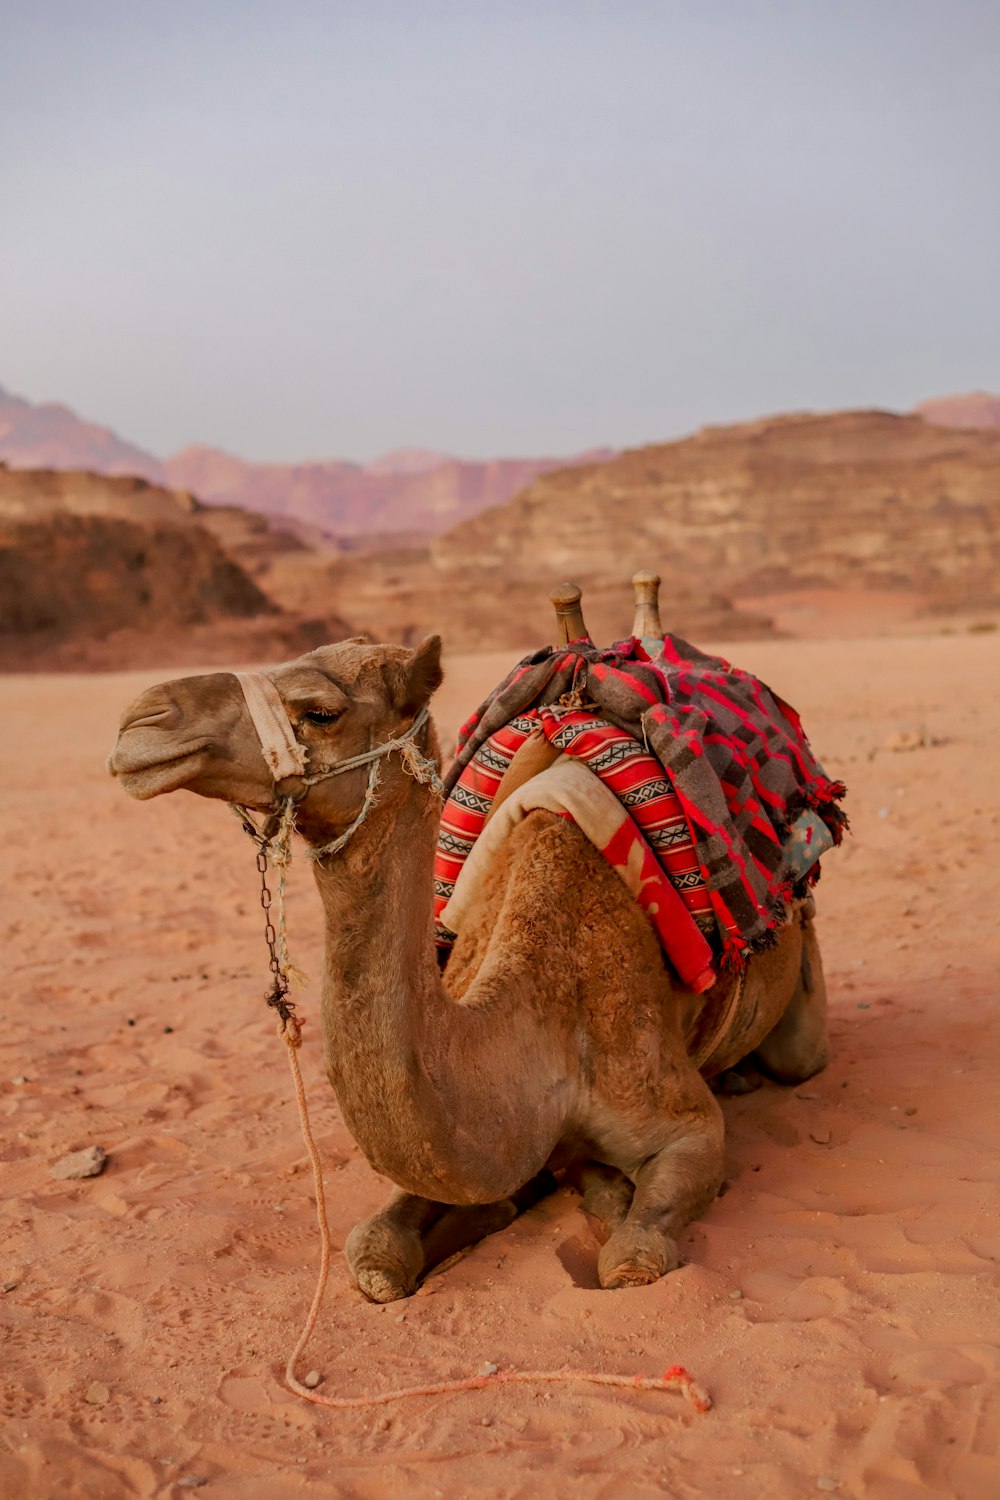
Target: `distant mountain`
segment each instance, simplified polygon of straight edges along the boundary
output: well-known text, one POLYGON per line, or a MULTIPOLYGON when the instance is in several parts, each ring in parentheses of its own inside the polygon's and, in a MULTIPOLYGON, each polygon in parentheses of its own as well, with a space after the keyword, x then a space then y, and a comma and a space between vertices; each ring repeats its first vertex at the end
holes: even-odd
POLYGON ((133 474, 155 481, 162 480, 162 467, 155 457, 118 437, 111 429, 82 420, 68 407, 53 403, 33 404, 0 388, 0 459, 17 468, 85 469, 110 474, 133 474))
POLYGON ((0 459, 12 467, 85 470, 111 474, 130 474, 192 492, 208 504, 239 506, 313 526, 333 536, 348 538, 400 534, 436 534, 486 507, 503 503, 543 472, 570 464, 611 457, 612 449, 597 449, 574 458, 464 460, 422 448, 402 448, 363 465, 335 459, 295 464, 253 463, 211 447, 194 445, 163 461, 122 439, 107 427, 84 421, 65 405, 34 404, 0 389, 0 459))
POLYGON ((502 504, 546 471, 610 456, 612 450, 596 450, 573 459, 503 459, 483 461, 444 459, 431 466, 425 462, 388 471, 386 458, 366 467, 337 460, 290 465, 253 464, 216 449, 194 446, 165 461, 162 469, 169 484, 192 491, 208 504, 236 504, 276 516, 304 521, 340 537, 407 532, 438 533, 486 508, 502 504))
POLYGON ((430 450, 414 447, 405 447, 390 452, 364 466, 367 473, 384 475, 421 473, 453 461, 453 456, 430 450))
POLYGON ((926 421, 937 426, 956 428, 987 428, 1000 427, 1000 396, 984 392, 973 392, 963 395, 955 395, 936 398, 921 402, 914 411, 926 421))

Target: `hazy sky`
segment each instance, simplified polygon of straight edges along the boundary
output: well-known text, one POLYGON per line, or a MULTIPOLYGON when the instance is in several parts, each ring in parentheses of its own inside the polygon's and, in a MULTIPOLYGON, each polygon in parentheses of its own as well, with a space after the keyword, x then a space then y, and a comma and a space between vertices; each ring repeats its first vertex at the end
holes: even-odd
POLYGON ((364 457, 411 442, 469 455, 566 453, 604 441, 621 446, 779 409, 874 404, 904 407, 929 394, 1000 385, 1000 0, 328 0, 0 0, 0 384, 33 399, 61 399, 161 455, 197 439, 259 458, 364 457))

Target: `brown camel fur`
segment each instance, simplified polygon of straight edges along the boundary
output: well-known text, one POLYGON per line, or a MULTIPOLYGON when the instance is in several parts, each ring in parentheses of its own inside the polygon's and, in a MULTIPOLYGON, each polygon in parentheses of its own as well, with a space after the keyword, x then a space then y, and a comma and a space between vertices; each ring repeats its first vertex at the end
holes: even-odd
MULTIPOLYGON (((378 1302, 409 1295, 430 1266, 509 1221, 552 1187, 551 1171, 566 1169, 603 1244, 597 1265, 607 1288, 646 1284, 677 1265, 676 1236, 714 1200, 723 1174, 723 1123, 719 1104, 689 1056, 694 1038, 720 1018, 731 989, 724 981, 700 998, 672 984, 653 930, 617 876, 574 825, 548 812, 534 811, 509 835, 475 916, 455 946, 444 981, 436 964, 432 933, 432 869, 440 805, 433 791, 407 775, 397 752, 383 759, 377 802, 344 851, 314 866, 327 924, 322 1011, 325 1064, 346 1124, 373 1168, 399 1185, 383 1210, 353 1230, 345 1247, 349 1268, 361 1291, 378 1302)), ((140 800, 182 788, 265 811, 275 808, 275 790, 235 676, 215 673, 176 680, 148 690, 126 710, 108 769, 140 800)), ((351 641, 320 649, 269 672, 313 766, 328 766, 392 739, 409 726, 442 679, 437 636, 415 650, 351 641)), ((791 920, 775 946, 748 963, 738 1026, 720 1044, 703 1072, 717 1074, 748 1057, 781 1082, 800 1082, 826 1065, 825 994, 816 937, 807 921, 791 920)), ((298 806, 297 829, 316 846, 347 828, 362 804, 368 771, 361 767, 314 785, 298 806)), ((418 741, 436 757, 436 738, 429 722, 418 741)))

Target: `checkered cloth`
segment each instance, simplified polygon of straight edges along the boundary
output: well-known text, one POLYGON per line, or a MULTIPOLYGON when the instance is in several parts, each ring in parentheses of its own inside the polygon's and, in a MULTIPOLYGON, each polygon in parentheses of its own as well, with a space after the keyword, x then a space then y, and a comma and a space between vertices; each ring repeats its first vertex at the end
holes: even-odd
POLYGON ((615 729, 647 749, 659 772, 625 749, 611 751, 637 779, 625 792, 635 797, 629 812, 641 826, 644 802, 649 801, 649 841, 722 961, 730 963, 771 944, 793 895, 818 877, 818 864, 803 876, 783 848, 801 814, 814 813, 834 844, 840 842, 848 819, 837 804, 846 791, 842 783, 829 779, 813 755, 796 712, 756 678, 668 634, 656 659, 634 637, 602 651, 585 641, 539 651, 521 661, 461 729, 456 757, 445 780, 447 796, 435 873, 440 911, 476 833, 463 822, 484 820, 509 761, 539 719, 549 735, 565 734, 564 752, 601 757, 600 730, 615 729), (684 841, 675 813, 678 807, 689 837, 684 841))

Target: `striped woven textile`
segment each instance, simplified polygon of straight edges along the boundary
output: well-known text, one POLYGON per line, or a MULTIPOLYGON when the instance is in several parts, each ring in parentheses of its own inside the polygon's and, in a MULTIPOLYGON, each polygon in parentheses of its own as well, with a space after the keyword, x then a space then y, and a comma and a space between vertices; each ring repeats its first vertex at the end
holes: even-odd
POLYGON ((715 919, 703 876, 698 865, 694 843, 680 800, 673 791, 658 761, 631 735, 603 721, 593 713, 542 708, 537 712, 548 741, 564 753, 578 757, 605 782, 630 814, 699 927, 711 935, 715 929, 715 919))
POLYGON ((453 944, 455 935, 443 928, 438 919, 454 890, 455 881, 486 820, 503 777, 517 751, 537 726, 537 714, 529 713, 516 717, 490 737, 474 754, 448 797, 443 809, 439 829, 434 870, 434 912, 439 950, 448 951, 453 944))
MULTIPOLYGON (((540 727, 551 744, 563 754, 578 759, 614 793, 682 902, 691 922, 709 937, 715 933, 715 918, 704 880, 698 866, 693 840, 679 800, 665 779, 659 763, 629 734, 599 719, 593 711, 541 708, 518 716, 480 745, 457 781, 442 811, 435 862, 434 909, 438 950, 444 959, 456 937, 441 921, 441 914, 452 895, 459 875, 487 819, 503 778, 515 755, 533 731, 540 727)), ((688 971, 685 960, 694 935, 679 929, 675 939, 654 922, 668 955, 682 975, 688 971)))

